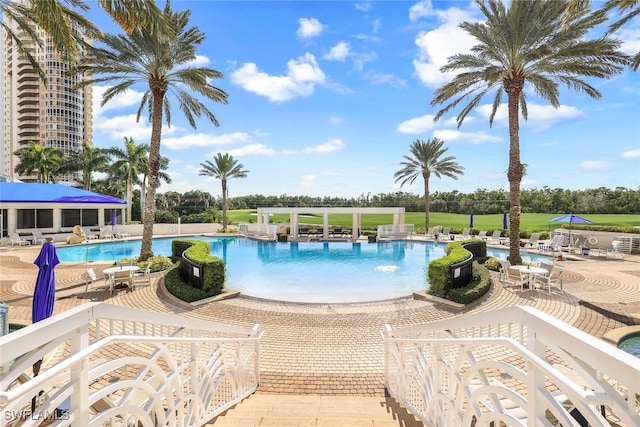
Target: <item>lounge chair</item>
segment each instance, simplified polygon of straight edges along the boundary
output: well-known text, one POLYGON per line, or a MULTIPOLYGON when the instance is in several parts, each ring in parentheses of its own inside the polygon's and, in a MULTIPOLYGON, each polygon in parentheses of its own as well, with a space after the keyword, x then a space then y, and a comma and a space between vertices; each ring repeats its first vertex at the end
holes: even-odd
POLYGON ((87 240, 91 240, 98 239, 99 237, 97 234, 92 231, 91 230, 89 227, 84 227, 83 229, 85 236, 87 240))
POLYGON ((343 235, 343 231, 342 227, 334 227, 332 231, 332 237, 342 237, 343 235))
POLYGON ((100 231, 99 238, 102 239, 113 239, 114 237, 114 235, 111 229, 109 228, 101 228, 100 231))
POLYGON ((487 231, 485 230, 481 230, 478 234, 478 235, 473 237, 473 238, 478 239, 486 240, 487 238, 487 231))
POLYGON ((466 240, 470 238, 470 235, 471 231, 469 228, 465 228, 460 235, 456 236, 455 235, 456 239, 462 240, 466 240))
POLYGON ((564 241, 564 236, 562 235, 554 235, 549 243, 545 244, 539 244, 538 249, 538 250, 543 251, 561 252, 562 250, 563 245, 564 241))
POLYGON ((532 248, 537 248, 537 247, 539 243, 540 234, 538 233, 532 233, 528 242, 527 243, 529 246, 530 244, 532 248))
POLYGON ((307 227, 300 227, 298 235, 301 236, 309 236, 309 228, 307 227))
POLYGON ((488 238, 487 243, 489 244, 493 244, 497 245, 501 243, 501 236, 502 232, 499 230, 494 230, 494 231, 491 236, 491 237, 488 238))
POLYGON ((117 227, 116 230, 116 237, 119 239, 131 237, 130 233, 124 228, 122 227, 117 227))
POLYGON ((25 239, 18 235, 18 233, 11 233, 9 234, 10 244, 12 246, 16 246, 14 245, 21 246, 26 246, 31 245, 30 241, 25 239))
POLYGON ((35 244, 39 242, 40 244, 44 244, 45 243, 45 239, 40 230, 34 230, 32 233, 32 243, 35 244))
POLYGON ((444 228, 444 230, 438 235, 438 239, 440 240, 444 240, 448 241, 451 240, 450 235, 450 228, 446 227, 448 228, 444 228))

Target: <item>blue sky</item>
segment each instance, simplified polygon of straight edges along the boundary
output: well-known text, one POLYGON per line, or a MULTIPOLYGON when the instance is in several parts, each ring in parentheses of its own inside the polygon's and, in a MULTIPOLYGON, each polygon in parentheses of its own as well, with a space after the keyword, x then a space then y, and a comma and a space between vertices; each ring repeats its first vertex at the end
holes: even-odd
MULTIPOLYGON (((460 22, 481 19, 472 2, 346 1, 172 1, 174 10, 192 9, 192 23, 207 35, 199 49, 197 63, 222 71, 225 78, 212 83, 229 94, 229 105, 210 104, 221 126, 217 128, 203 118, 193 130, 176 109, 172 115, 172 127, 163 129, 162 154, 171 159, 169 171, 174 183, 161 185, 159 192, 201 190, 220 196, 220 182, 197 174, 201 164, 219 152, 229 152, 250 171, 247 178, 230 180, 230 197, 253 194, 357 197, 361 194, 403 191, 423 194, 422 182, 400 188, 392 179, 413 140, 439 137, 466 172, 457 180, 432 178, 431 191, 473 192, 476 188, 507 189, 508 133, 505 108, 500 109, 492 128, 488 124, 490 97, 457 128, 455 110, 436 123, 431 120, 438 109, 429 106, 434 90, 452 78, 438 71, 450 55, 468 50, 475 43, 457 27, 460 22)), ((640 188, 640 72, 627 71, 611 79, 589 81, 604 94, 600 101, 562 88, 561 105, 557 110, 528 90, 529 121, 521 121, 521 161, 529 166, 521 187, 580 189, 602 187, 640 188)), ((150 124, 144 119, 134 122, 143 87, 99 107, 104 88, 94 87, 94 144, 99 147, 122 146, 123 137, 133 137, 137 143, 150 142, 150 124)), ((640 19, 617 34, 628 53, 640 51, 640 19)), ((90 16, 105 30, 116 30, 102 11, 94 6, 90 16)))

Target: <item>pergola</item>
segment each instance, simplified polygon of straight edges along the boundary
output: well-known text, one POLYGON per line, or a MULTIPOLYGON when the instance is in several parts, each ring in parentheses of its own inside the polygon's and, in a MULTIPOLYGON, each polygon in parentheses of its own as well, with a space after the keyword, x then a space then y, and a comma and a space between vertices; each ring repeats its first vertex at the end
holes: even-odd
POLYGON ((257 208, 257 220, 258 224, 269 224, 269 214, 290 214, 291 234, 294 239, 298 239, 298 233, 299 215, 306 214, 323 215, 323 239, 328 239, 329 235, 329 215, 334 214, 352 214, 352 235, 354 239, 360 235, 362 214, 389 214, 393 215, 393 225, 401 225, 405 223, 405 208, 401 207, 270 207, 270 208, 257 208))

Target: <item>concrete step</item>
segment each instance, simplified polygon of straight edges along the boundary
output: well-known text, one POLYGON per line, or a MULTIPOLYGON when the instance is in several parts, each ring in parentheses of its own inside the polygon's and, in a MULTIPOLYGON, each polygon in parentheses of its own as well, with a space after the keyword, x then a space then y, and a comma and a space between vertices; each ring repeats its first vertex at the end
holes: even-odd
POLYGON ((389 397, 365 397, 310 395, 265 394, 254 394, 215 418, 208 426, 225 427, 250 427, 254 426, 287 427, 424 427, 423 423, 419 421, 404 408, 399 406, 395 400, 389 397))

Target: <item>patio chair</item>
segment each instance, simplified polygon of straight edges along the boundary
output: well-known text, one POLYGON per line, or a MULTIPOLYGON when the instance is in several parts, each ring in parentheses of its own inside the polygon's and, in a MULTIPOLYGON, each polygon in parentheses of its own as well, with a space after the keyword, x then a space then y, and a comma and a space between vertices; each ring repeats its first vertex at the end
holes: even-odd
POLYGON ((619 255, 621 259, 624 259, 622 252, 619 250, 622 243, 621 241, 615 240, 614 240, 609 248, 607 248, 607 252, 606 256, 608 257, 609 253, 610 254, 615 258, 616 255, 619 255))
POLYGON ((151 282, 150 281, 150 264, 148 264, 144 271, 134 272, 131 282, 130 290, 132 291, 138 288, 138 286, 150 286, 151 282))
POLYGON ((44 244, 45 243, 45 239, 40 230, 34 230, 32 233, 32 243, 35 244, 39 242, 40 244, 44 244))
POLYGON ((131 270, 124 270, 122 271, 115 271, 111 279, 112 281, 111 285, 111 290, 112 294, 117 288, 117 285, 123 284, 130 290, 133 285, 133 278, 131 270))
POLYGON ((485 230, 481 230, 478 234, 478 235, 473 238, 485 240, 487 239, 487 231, 485 230))
POLYGON ((16 245, 21 246, 25 246, 32 245, 30 241, 25 239, 18 235, 18 233, 10 233, 9 235, 10 243, 11 247, 16 245))
POLYGON ((563 291, 562 281, 561 274, 562 276, 562 271, 557 270, 553 269, 549 274, 545 275, 537 275, 536 278, 535 283, 539 285, 542 289, 546 288, 550 294, 551 292, 551 288, 554 287, 558 288, 562 293, 563 291))
POLYGON ((508 275, 509 269, 511 265, 510 261, 506 260, 504 261, 500 261, 500 279, 501 281, 505 280, 504 281, 508 280, 508 275))
MULTIPOLYGON (((87 269, 84 275, 85 281, 86 281, 86 285, 85 292, 88 292, 89 286, 100 280, 99 279, 95 272, 92 268, 88 268, 90 269, 87 269)), ((104 286, 108 288, 108 275, 103 278, 104 282, 104 286)))

